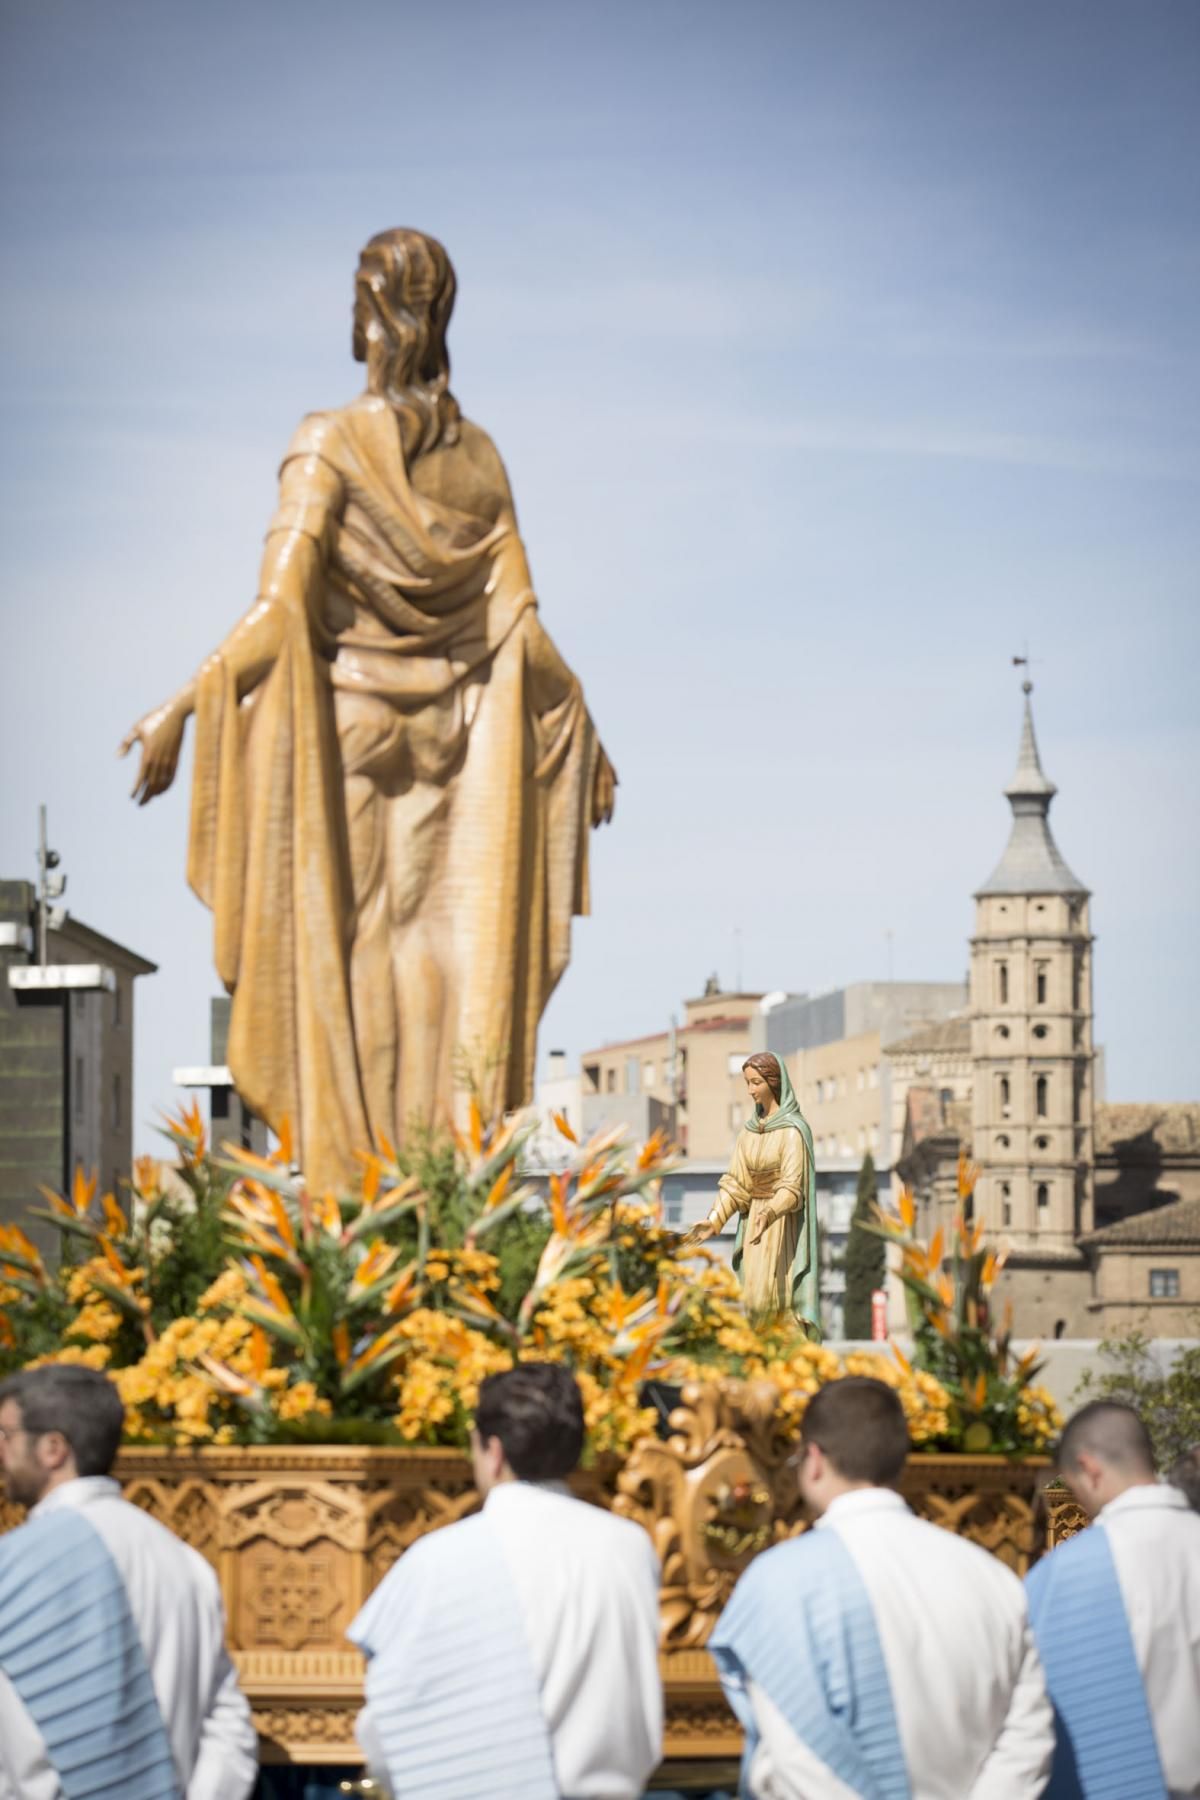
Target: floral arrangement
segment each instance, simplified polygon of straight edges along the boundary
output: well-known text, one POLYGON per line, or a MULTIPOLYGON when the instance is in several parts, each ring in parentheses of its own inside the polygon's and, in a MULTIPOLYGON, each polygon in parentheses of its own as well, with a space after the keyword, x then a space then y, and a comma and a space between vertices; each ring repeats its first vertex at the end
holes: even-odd
MULTIPOLYGON (((656 1421, 642 1391, 648 1378, 674 1384, 724 1373, 775 1383, 782 1419, 794 1425, 819 1385, 849 1373, 878 1375, 898 1390, 915 1444, 923 1449, 976 1447, 981 1420, 997 1422, 988 1444, 1014 1450, 1040 1447, 1055 1422, 1048 1398, 1026 1386, 1029 1370, 965 1389, 953 1348, 968 1346, 958 1329, 935 1358, 918 1329, 916 1358, 856 1353, 841 1359, 785 1318, 762 1330, 748 1324, 735 1275, 712 1251, 691 1248, 662 1222, 659 1188, 670 1154, 659 1137, 635 1152, 614 1132, 578 1144, 563 1118, 555 1122, 570 1147, 567 1167, 549 1177, 547 1194, 521 1179, 522 1153, 537 1123, 528 1115, 486 1124, 473 1104, 468 1128, 362 1157, 362 1181, 353 1196, 312 1195, 292 1172, 288 1132, 269 1159, 230 1147, 211 1155, 196 1107, 166 1122, 176 1160, 138 1159, 123 1203, 78 1171, 69 1197, 50 1193, 33 1213, 63 1234, 64 1257, 52 1268, 20 1226, 0 1226, 0 1371, 37 1362, 74 1361, 111 1370, 125 1403, 132 1441, 218 1444, 281 1441, 465 1445, 481 1379, 523 1357, 565 1361, 583 1390, 590 1456, 623 1455, 656 1421)), ((925 1281, 935 1307, 956 1318, 953 1290, 943 1307, 931 1256, 899 1222, 881 1225, 901 1246, 903 1278, 925 1281)))
MULTIPOLYGON (((1048 1390, 1032 1383, 1041 1366, 1036 1346, 1015 1360, 1011 1354, 1012 1307, 1007 1301, 998 1329, 992 1320, 991 1293, 1008 1253, 987 1246, 983 1221, 971 1217, 979 1169, 960 1154, 957 1173, 958 1206, 948 1244, 940 1226, 926 1243, 915 1235, 916 1209, 911 1190, 904 1189, 899 1198, 899 1217, 885 1212, 863 1226, 899 1249, 898 1275, 905 1288, 917 1365, 941 1383, 950 1398, 950 1430, 967 1452, 1044 1450, 1062 1429, 1062 1418, 1048 1390)), ((907 1361, 897 1347, 896 1355, 904 1367, 907 1361)))

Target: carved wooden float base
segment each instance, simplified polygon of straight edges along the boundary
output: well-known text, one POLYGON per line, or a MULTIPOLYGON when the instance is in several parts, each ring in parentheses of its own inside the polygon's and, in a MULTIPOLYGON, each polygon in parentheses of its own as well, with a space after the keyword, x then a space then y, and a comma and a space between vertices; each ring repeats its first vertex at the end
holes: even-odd
MULTIPOLYGON (((358 1764, 353 1725, 362 1697, 362 1662, 343 1634, 369 1593, 415 1539, 472 1511, 478 1505, 467 1458, 444 1450, 301 1446, 176 1450, 133 1447, 122 1452, 116 1469, 128 1499, 158 1518, 205 1556, 218 1574, 225 1600, 231 1645, 261 1736, 264 1762, 358 1764)), ((650 1532, 662 1565, 661 1662, 666 1691, 666 1755, 672 1763, 736 1759, 741 1741, 704 1644, 741 1571, 757 1551, 807 1528, 785 1457, 794 1446, 776 1432, 767 1395, 731 1380, 685 1389, 670 1440, 643 1439, 624 1464, 582 1473, 575 1484, 580 1495, 638 1521, 650 1532)), ((902 1491, 918 1514, 978 1542, 1023 1575, 1046 1544, 1078 1527, 1078 1511, 1062 1498, 1048 1509, 1041 1494, 1049 1473, 1044 1458, 1012 1464, 999 1457, 915 1456, 909 1462, 902 1491)), ((0 1506, 0 1530, 20 1515, 0 1506)))

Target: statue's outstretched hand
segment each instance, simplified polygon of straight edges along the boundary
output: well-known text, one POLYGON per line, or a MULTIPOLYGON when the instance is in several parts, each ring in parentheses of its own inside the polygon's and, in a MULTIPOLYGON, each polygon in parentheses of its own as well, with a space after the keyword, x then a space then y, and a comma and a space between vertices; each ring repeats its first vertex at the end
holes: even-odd
POLYGON ((711 1239, 715 1234, 717 1229, 710 1220, 706 1219, 693 1226, 684 1236, 681 1241, 685 1247, 697 1246, 711 1239))
POLYGON ((592 801, 592 825, 597 826, 611 821, 615 805, 615 791, 618 783, 616 773, 602 746, 599 751, 594 778, 592 801))
POLYGON ((147 714, 131 728, 119 747, 118 754, 124 757, 137 742, 141 748, 141 761, 131 795, 141 805, 168 789, 174 778, 183 737, 187 713, 173 700, 147 714))

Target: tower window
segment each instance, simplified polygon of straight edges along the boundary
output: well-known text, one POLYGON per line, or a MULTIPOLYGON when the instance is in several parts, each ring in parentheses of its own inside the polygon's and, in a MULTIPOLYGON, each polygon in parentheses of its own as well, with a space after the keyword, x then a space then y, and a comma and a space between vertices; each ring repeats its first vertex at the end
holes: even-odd
POLYGON ((1005 1075, 999 1078, 999 1097, 1001 1116, 1007 1118, 1010 1111, 1010 1084, 1009 1077, 1005 1075))
POLYGON ((1151 1269, 1149 1273, 1150 1297, 1163 1299, 1180 1297, 1180 1279, 1178 1269, 1151 1269))
POLYGON ((1008 1004, 1009 994, 1008 966, 1006 962, 1000 961, 996 966, 998 1004, 1003 1005, 1008 1004))
POLYGON ((1033 1035, 1035 1039, 1044 1040, 1048 1035, 1048 1027, 1042 1023, 1033 1027, 1033 1035))
POLYGON ((1050 1197, 1049 1185, 1045 1183, 1038 1183, 1036 1190, 1036 1201, 1039 1214, 1048 1209, 1050 1197))
POLYGON ((1010 1137, 1006 1134, 999 1134, 996 1139, 996 1148, 999 1150, 1007 1150, 1010 1146, 1010 1137))
POLYGON ((996 1037, 1002 1040, 1007 1040, 1010 1036, 1010 1031, 1007 1025, 1001 1024, 996 1027, 996 1037))
POLYGON ((1048 1078, 1044 1075, 1039 1075, 1035 1082, 1035 1113, 1038 1118, 1047 1118, 1048 1096, 1048 1078))
POLYGON ((1045 1135, 1036 1137, 1034 1141, 1034 1146, 1036 1150, 1044 1152, 1049 1149, 1050 1140, 1045 1135))
POLYGON ((1037 963, 1035 967, 1035 990, 1036 1004, 1041 1005, 1046 1004, 1048 987, 1048 969, 1046 963, 1037 963))
POLYGON ((1002 1223, 1006 1228, 1012 1225, 1011 1185, 1006 1182, 1001 1184, 1000 1190, 1002 1206, 1002 1223))

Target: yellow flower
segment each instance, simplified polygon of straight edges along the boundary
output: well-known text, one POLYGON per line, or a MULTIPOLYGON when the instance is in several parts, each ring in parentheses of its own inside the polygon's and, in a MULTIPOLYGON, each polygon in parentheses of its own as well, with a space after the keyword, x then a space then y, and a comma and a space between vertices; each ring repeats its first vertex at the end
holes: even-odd
POLYGON ((230 1263, 197 1301, 197 1311, 206 1312, 219 1308, 234 1308, 246 1297, 248 1286, 246 1277, 239 1265, 230 1263))
POLYGON ((299 1381, 282 1392, 276 1405, 280 1420, 291 1420, 315 1413, 328 1416, 332 1410, 328 1401, 319 1396, 314 1384, 308 1381, 299 1381))
POLYGON ((24 1366, 31 1368, 52 1365, 77 1365, 99 1370, 105 1369, 111 1357, 111 1346, 98 1343, 87 1347, 66 1345, 57 1351, 32 1360, 24 1366))
POLYGON ((98 1342, 104 1342, 116 1334, 122 1322, 120 1314, 116 1308, 104 1301, 86 1304, 68 1328, 67 1335, 71 1337, 79 1336, 98 1342))

